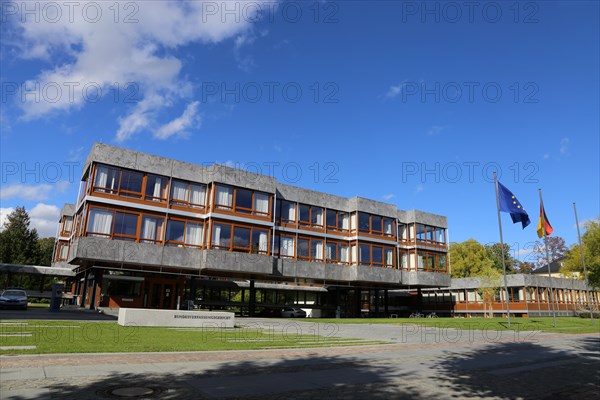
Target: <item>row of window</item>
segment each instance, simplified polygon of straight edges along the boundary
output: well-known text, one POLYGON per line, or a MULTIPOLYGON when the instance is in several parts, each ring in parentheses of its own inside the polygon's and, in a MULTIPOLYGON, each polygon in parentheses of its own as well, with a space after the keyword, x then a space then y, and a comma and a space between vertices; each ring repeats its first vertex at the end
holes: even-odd
MULTIPOLYGON (((356 232, 395 239, 396 237, 401 242, 416 242, 441 245, 445 245, 446 241, 445 229, 421 224, 396 224, 395 219, 362 212, 349 213, 317 206, 277 199, 274 209, 277 223, 281 225, 343 233, 356 232)), ((189 182, 100 164, 95 167, 93 179, 92 192, 120 196, 142 200, 163 203, 169 202, 170 206, 179 207, 205 209, 208 204, 209 189, 207 185, 189 182), (170 196, 168 190, 170 181, 170 196)), ((273 206, 273 196, 270 194, 243 188, 220 184, 214 184, 213 210, 252 215, 269 219, 273 206)))
MULTIPOLYGON (((203 247, 204 242, 205 222, 171 218, 135 212, 94 207, 90 209, 87 224, 86 235, 121 240, 160 244, 168 245, 186 247, 203 247)), ((284 258, 294 258, 309 261, 391 267, 395 267, 396 247, 363 243, 357 244, 311 237, 276 234, 272 254, 284 258)), ((262 254, 270 254, 270 230, 262 227, 240 225, 214 221, 209 246, 211 248, 262 254)), ((415 263, 411 261, 410 253, 402 249, 401 268, 410 269, 446 271, 446 259, 444 254, 418 251, 415 263)))
MULTIPOLYGON (((462 290, 454 290, 450 292, 427 292, 423 293, 423 302, 449 303, 451 301, 454 303, 477 302, 482 302, 483 299, 478 289, 466 289, 462 290)), ((509 300, 513 302, 541 302, 550 301, 549 288, 525 288, 508 288, 509 296, 509 300)), ((581 291, 568 289, 555 289, 556 297, 556 301, 560 303, 578 303, 587 302, 587 295, 585 291, 581 291)), ((495 293, 495 301, 504 301, 505 296, 504 289, 495 293)))

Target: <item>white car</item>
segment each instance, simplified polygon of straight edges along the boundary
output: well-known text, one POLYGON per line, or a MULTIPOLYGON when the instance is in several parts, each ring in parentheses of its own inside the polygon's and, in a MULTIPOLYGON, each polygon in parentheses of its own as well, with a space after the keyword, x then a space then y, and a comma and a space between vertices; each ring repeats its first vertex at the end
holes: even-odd
POLYGON ((305 311, 299 308, 298 308, 287 307, 282 309, 281 313, 281 317, 294 318, 306 318, 307 314, 305 311))

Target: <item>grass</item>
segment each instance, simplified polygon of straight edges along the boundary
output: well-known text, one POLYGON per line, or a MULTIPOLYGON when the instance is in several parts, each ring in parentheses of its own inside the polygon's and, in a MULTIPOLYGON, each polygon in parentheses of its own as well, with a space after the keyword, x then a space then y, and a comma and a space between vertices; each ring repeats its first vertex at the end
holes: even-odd
POLYGON ((14 321, 5 320, 0 323, 0 346, 35 346, 35 348, 19 350, 15 349, 0 350, 0 354, 42 354, 108 352, 167 352, 190 351, 239 350, 253 350, 275 348, 306 348, 377 344, 381 344, 385 342, 317 335, 310 331, 304 333, 297 329, 288 329, 284 332, 280 330, 238 327, 231 329, 204 329, 148 327, 123 327, 114 322, 91 322, 32 320, 14 321))
POLYGON ((557 333, 600 333, 600 321, 587 319, 576 317, 556 317, 557 325, 554 329, 552 317, 536 317, 532 318, 511 318, 511 327, 509 330, 506 318, 399 318, 395 319, 377 318, 322 319, 317 322, 327 323, 348 324, 413 324, 441 328, 452 328, 466 330, 500 330, 539 331, 557 333))

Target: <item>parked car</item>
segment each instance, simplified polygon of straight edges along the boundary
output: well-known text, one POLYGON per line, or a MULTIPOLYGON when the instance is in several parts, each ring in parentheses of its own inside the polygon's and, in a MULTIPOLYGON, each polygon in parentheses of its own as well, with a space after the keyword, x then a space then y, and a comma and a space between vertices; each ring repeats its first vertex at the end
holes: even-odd
POLYGON ((306 318, 307 314, 305 311, 299 308, 298 308, 287 307, 282 309, 281 313, 281 317, 294 318, 306 318))
POLYGON ((20 308, 26 310, 27 308, 28 300, 26 291, 17 289, 9 289, 2 292, 0 296, 0 308, 20 308))
POLYGON ((268 318, 272 318, 281 317, 281 309, 271 308, 265 308, 259 312, 257 316, 260 317, 268 318))

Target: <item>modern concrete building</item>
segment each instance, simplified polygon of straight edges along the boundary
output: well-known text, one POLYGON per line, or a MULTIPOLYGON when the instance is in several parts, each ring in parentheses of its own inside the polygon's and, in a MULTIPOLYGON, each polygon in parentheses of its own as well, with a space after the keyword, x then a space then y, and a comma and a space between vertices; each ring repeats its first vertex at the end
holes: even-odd
MULTIPOLYGON (((588 308, 591 301, 592 309, 598 310, 600 303, 600 292, 588 286, 582 280, 527 274, 512 274, 507 276, 509 304, 510 314, 518 317, 539 316, 553 316, 553 308, 558 316, 574 316, 576 311, 588 308)), ((435 313, 441 316, 468 317, 481 317, 492 314, 497 317, 507 316, 505 292, 502 286, 498 291, 493 301, 484 301, 480 292, 481 282, 479 278, 461 278, 452 280, 450 287, 444 288, 423 290, 420 308, 425 313, 435 313)))
POLYGON ((272 177, 218 165, 201 166, 102 144, 95 144, 84 165, 77 204, 66 204, 62 210, 55 254, 55 265, 72 267, 76 274, 73 290, 80 305, 87 307, 127 307, 174 308, 190 299, 202 308, 232 310, 244 315, 252 315, 263 308, 293 305, 311 310, 314 316, 333 316, 337 311, 346 316, 386 314, 389 289, 439 287, 449 286, 447 254, 447 221, 445 217, 415 210, 403 212, 394 205, 357 197, 347 198, 279 183, 272 177))

